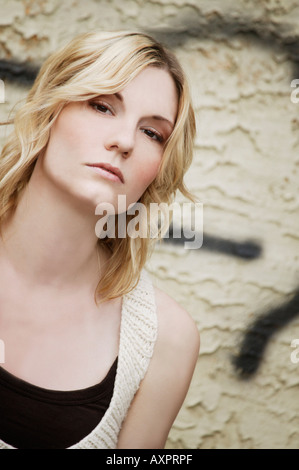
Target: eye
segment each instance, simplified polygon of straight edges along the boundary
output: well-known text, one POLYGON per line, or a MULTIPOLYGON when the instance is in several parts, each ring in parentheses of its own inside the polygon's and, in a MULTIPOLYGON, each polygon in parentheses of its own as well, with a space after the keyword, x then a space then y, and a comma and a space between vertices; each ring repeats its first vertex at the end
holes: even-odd
POLYGON ((90 105, 94 110, 102 114, 114 115, 112 108, 107 104, 103 102, 91 102, 90 105))
POLYGON ((164 139, 162 135, 156 131, 149 129, 142 129, 142 133, 143 131, 147 136, 153 140, 155 140, 159 142, 159 143, 163 143, 164 141, 164 139))

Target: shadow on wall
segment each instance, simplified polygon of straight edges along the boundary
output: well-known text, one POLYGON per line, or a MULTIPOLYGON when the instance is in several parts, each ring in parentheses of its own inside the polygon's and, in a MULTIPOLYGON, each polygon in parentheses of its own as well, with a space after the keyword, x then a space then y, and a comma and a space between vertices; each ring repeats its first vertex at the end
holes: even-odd
MULTIPOLYGON (((255 38, 259 46, 271 50, 285 51, 293 64, 293 76, 290 80, 299 76, 299 38, 290 33, 289 37, 285 35, 285 29, 282 36, 279 30, 280 26, 269 21, 256 23, 248 18, 244 21, 240 18, 222 17, 216 14, 208 19, 202 15, 197 18, 189 16, 180 16, 176 29, 163 28, 145 31, 171 48, 183 46, 188 39, 194 37, 202 41, 213 36, 227 38, 237 35, 247 35, 255 38)), ((290 301, 276 308, 259 315, 244 333, 238 354, 231 359, 236 373, 242 379, 251 378, 257 371, 262 360, 268 343, 271 337, 295 318, 299 313, 299 286, 290 301)), ((232 239, 227 240, 210 234, 204 234, 202 249, 208 250, 215 254, 220 253, 239 258, 252 262, 262 255, 262 245, 254 241, 237 242, 232 239)), ((32 84, 39 69, 39 65, 35 66, 8 60, 0 60, 0 78, 9 82, 21 84, 26 87, 32 84)), ((168 238, 164 240, 165 243, 182 244, 187 240, 183 235, 179 238, 173 238, 171 229, 168 238)), ((197 250, 193 250, 195 257, 197 250)))

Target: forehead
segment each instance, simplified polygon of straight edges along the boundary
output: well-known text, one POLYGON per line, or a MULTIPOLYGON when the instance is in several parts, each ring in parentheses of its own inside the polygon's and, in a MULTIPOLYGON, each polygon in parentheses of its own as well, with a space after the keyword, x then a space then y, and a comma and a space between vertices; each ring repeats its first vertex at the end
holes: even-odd
POLYGON ((120 94, 123 98, 125 104, 133 104, 138 105, 140 112, 146 108, 148 113, 157 114, 164 113, 166 118, 174 122, 176 117, 178 104, 178 95, 176 85, 173 78, 167 70, 155 67, 148 67, 142 71, 127 85, 121 90, 120 94))

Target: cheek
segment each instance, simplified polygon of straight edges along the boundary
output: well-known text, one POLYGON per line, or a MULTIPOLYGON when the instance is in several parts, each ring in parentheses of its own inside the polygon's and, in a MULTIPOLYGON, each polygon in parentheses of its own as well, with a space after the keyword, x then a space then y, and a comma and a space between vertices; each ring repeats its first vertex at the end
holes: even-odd
POLYGON ((70 104, 61 112, 51 130, 49 144, 54 152, 58 155, 62 155, 66 158, 70 158, 73 160, 83 150, 85 152, 88 145, 93 146, 94 142, 92 140, 96 134, 91 123, 87 119, 83 109, 81 109, 80 104, 70 104))
POLYGON ((140 172, 138 176, 139 182, 142 186, 148 187, 156 177, 158 173, 159 167, 159 163, 161 162, 158 162, 154 165, 152 165, 148 167, 143 168, 141 172, 140 172))
POLYGON ((139 171, 137 172, 137 176, 138 184, 143 186, 148 187, 156 177, 158 173, 162 157, 162 152, 160 156, 160 154, 153 157, 153 155, 148 155, 148 158, 144 159, 142 163, 141 163, 139 167, 139 171))
POLYGON ((61 153, 65 153, 72 152, 79 149, 82 145, 84 135, 87 135, 83 125, 79 123, 73 124, 64 122, 54 128, 51 136, 50 134, 50 145, 52 145, 52 148, 61 153))
POLYGON ((142 195, 143 195, 147 188, 152 182, 156 177, 158 173, 160 164, 160 158, 156 161, 150 164, 146 164, 140 165, 130 183, 130 188, 127 194, 127 205, 134 203, 139 200, 142 195))

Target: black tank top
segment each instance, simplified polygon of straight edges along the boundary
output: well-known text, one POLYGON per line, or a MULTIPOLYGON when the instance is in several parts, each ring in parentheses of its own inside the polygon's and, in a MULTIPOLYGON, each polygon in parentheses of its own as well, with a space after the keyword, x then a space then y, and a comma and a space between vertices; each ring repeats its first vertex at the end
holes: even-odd
POLYGON ((8 444, 19 449, 65 449, 75 444, 91 432, 101 420, 110 403, 112 397, 117 366, 117 358, 105 378, 98 384, 84 389, 71 391, 63 391, 49 390, 36 386, 16 377, 0 367, 0 439, 8 444))

